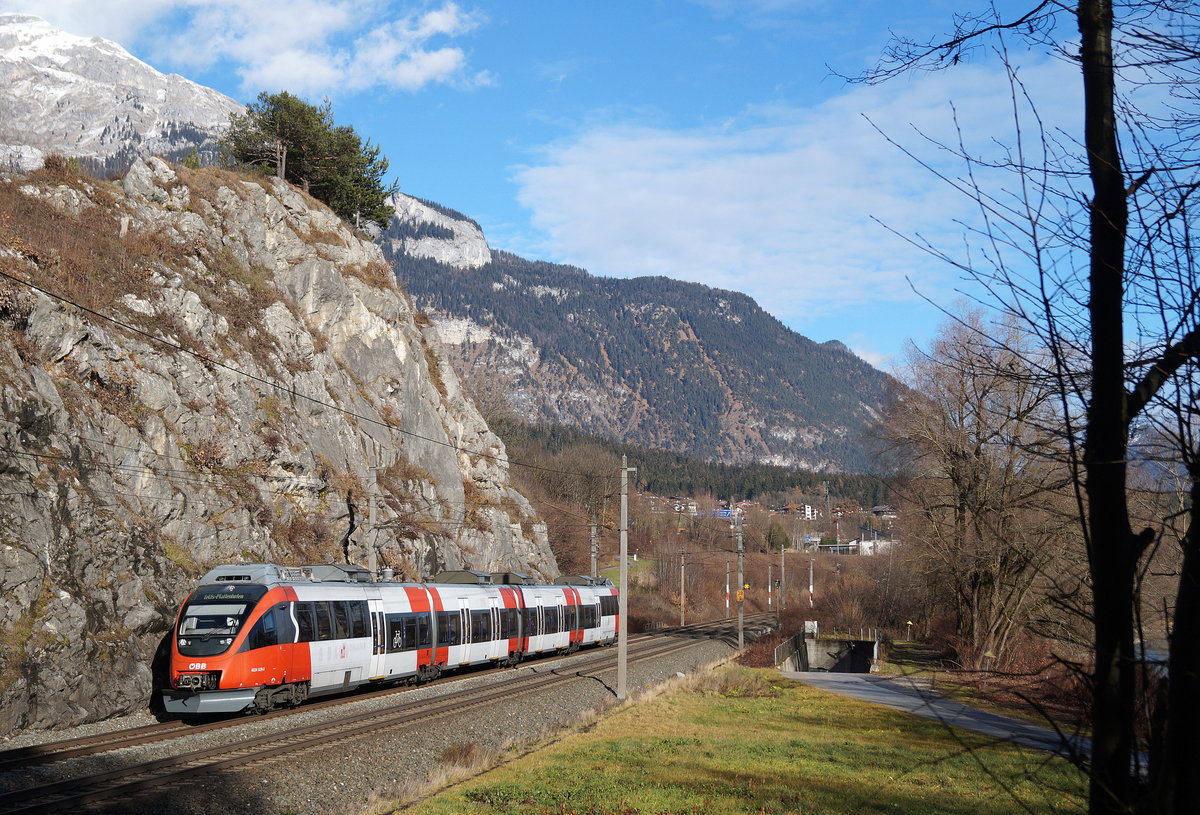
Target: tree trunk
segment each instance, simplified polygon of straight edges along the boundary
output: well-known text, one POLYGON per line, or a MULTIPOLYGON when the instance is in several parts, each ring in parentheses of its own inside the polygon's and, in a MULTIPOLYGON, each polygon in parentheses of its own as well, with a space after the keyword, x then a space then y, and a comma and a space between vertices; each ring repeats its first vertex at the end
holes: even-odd
POLYGON ((1125 244, 1128 214, 1120 152, 1116 137, 1112 51, 1113 10, 1111 0, 1081 0, 1077 11, 1085 108, 1084 133, 1093 193, 1090 216, 1090 265, 1089 272, 1092 382, 1084 449, 1089 557, 1093 582, 1095 641, 1093 740, 1090 774, 1089 813, 1131 813, 1137 788, 1131 770, 1134 749, 1135 659, 1133 644, 1133 589, 1138 546, 1130 526, 1126 490, 1126 458, 1129 423, 1124 383, 1123 286, 1125 244))
POLYGON ((1200 625, 1200 503, 1200 463, 1191 462, 1191 502, 1188 528, 1183 540, 1184 556, 1170 641, 1168 706, 1169 725, 1160 776, 1158 812, 1179 815, 1194 812, 1200 797, 1200 715, 1200 625))

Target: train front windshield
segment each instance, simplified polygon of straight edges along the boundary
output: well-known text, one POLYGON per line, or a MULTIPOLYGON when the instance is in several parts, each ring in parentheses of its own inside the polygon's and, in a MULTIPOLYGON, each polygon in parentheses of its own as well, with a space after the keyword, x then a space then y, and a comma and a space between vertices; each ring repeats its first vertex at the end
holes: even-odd
POLYGON ((225 652, 232 644, 254 607, 267 590, 264 586, 242 584, 221 586, 201 586, 186 602, 179 622, 177 645, 180 654, 184 656, 214 656, 225 652))

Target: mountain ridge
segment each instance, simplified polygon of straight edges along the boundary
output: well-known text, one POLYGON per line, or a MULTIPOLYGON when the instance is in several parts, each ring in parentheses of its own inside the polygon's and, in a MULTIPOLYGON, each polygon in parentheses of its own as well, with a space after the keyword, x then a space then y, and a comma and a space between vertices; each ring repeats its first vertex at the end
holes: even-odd
POLYGON ((6 89, 0 96, 0 167, 21 173, 38 168, 48 154, 59 153, 79 159, 88 171, 100 178, 121 173, 137 158, 160 155, 177 161, 194 149, 208 160, 216 157, 216 139, 228 124, 229 114, 243 111, 241 103, 176 74, 163 74, 107 39, 79 37, 56 29, 36 16, 9 13, 0 15, 0 86, 6 89))
POLYGON ((462 267, 408 254, 385 244, 385 253, 418 307, 431 317, 457 371, 477 389, 507 389, 513 412, 525 421, 564 424, 625 442, 688 453, 706 460, 866 472, 873 456, 868 430, 879 420, 891 380, 837 342, 818 343, 785 327, 746 294, 661 277, 607 278, 593 276, 578 267, 528 260, 497 249, 483 266, 462 267))

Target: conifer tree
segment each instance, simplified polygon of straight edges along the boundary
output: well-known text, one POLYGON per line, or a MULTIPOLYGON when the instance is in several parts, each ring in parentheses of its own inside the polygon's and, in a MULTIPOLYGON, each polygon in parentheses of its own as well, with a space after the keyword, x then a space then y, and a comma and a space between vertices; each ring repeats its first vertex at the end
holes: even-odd
POLYGON ((319 106, 314 106, 283 90, 276 94, 260 93, 255 103, 250 104, 244 114, 231 114, 229 131, 224 138, 224 145, 235 162, 257 167, 300 187, 329 206, 340 216, 358 226, 365 221, 372 221, 385 229, 394 211, 387 203, 399 185, 385 181, 388 164, 379 147, 363 141, 352 126, 335 126, 330 103, 326 100, 319 106))

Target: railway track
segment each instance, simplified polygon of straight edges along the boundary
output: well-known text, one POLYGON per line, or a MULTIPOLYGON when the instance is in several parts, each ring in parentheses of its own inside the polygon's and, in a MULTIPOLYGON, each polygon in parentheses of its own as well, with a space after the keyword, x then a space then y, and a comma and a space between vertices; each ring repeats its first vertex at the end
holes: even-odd
MULTIPOLYGON (((77 738, 0 751, 0 774, 24 768, 93 755, 211 731, 242 726, 248 719, 239 716, 222 718, 200 724, 171 721, 77 738)), ((268 714, 274 719, 316 711, 412 691, 413 685, 390 685, 377 690, 352 692, 310 702, 297 709, 281 709, 268 714)), ((631 644, 643 638, 664 634, 685 634, 690 631, 705 631, 721 622, 716 621, 666 629, 650 634, 637 635, 631 638, 631 644)), ((507 670, 503 668, 488 668, 464 674, 454 674, 442 677, 429 685, 445 684, 507 670)), ((528 659, 521 665, 528 666, 561 658, 557 653, 528 659)), ((747 621, 767 615, 747 615, 747 621)))
MULTIPOLYGON (((250 766, 388 729, 401 727, 486 706, 519 695, 539 692, 566 682, 597 679, 595 674, 615 669, 615 651, 608 649, 577 656, 566 667, 522 672, 481 687, 455 690, 436 696, 342 716, 330 720, 234 741, 228 740, 217 747, 187 751, 182 742, 191 735, 215 729, 233 728, 262 718, 226 720, 195 726, 172 723, 111 733, 103 737, 51 744, 0 754, 0 761, 18 762, 55 761, 178 739, 177 754, 145 762, 133 761, 108 771, 72 773, 60 780, 0 793, 0 813, 7 815, 76 811, 114 798, 125 802, 145 791, 207 774, 250 766)), ((730 620, 671 629, 630 639, 630 663, 651 660, 689 647, 693 638, 737 636, 730 620)), ((288 716, 404 692, 410 688, 395 688, 310 704, 295 711, 280 711, 270 715, 273 722, 288 716)), ((769 615, 747 615, 749 622, 769 615)))

